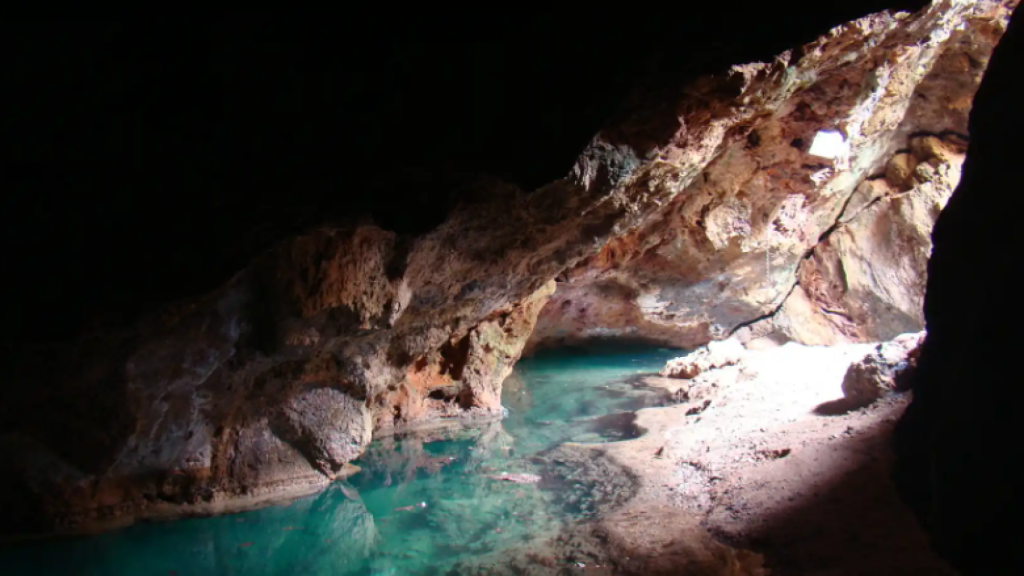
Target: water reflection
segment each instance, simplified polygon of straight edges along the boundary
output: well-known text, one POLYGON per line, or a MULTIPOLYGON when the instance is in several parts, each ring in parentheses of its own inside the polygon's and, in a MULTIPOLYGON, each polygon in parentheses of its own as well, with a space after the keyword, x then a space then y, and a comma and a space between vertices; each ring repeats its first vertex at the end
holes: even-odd
POLYGON ((244 575, 446 574, 459 563, 557 532, 565 522, 595 514, 631 489, 606 463, 578 459, 578 455, 559 447, 565 441, 588 442, 614 440, 636 434, 631 411, 667 401, 655 391, 629 385, 628 377, 659 369, 671 351, 633 352, 624 354, 580 355, 549 355, 523 362, 504 386, 503 404, 510 409, 508 419, 471 428, 426 431, 375 440, 357 463, 363 471, 321 493, 286 505, 233 515, 138 526, 92 538, 41 542, 0 551, 0 570, 3 574, 162 575, 244 575))
POLYGON ((290 504, 234 515, 137 526, 118 532, 95 537, 35 543, 0 551, 0 566, 5 574, 117 575, 174 574, 242 575, 327 574, 358 573, 381 539, 374 518, 361 502, 344 497, 340 486, 334 486, 314 497, 302 499, 290 504))

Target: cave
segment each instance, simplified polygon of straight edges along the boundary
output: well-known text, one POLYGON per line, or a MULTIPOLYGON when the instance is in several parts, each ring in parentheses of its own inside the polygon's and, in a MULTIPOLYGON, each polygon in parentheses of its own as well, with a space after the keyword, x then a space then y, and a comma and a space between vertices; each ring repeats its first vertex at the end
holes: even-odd
POLYGON ((1015 0, 853 0, 842 3, 783 0, 776 3, 587 5, 345 8, 319 20, 234 12, 192 21, 3 22, 6 116, 0 169, 4 266, 0 388, 0 571, 4 574, 609 574, 1020 574, 1024 561, 1015 551, 1024 481, 1015 464, 1019 378, 1006 362, 1019 342, 1011 293, 1022 245, 1013 221, 1024 208, 1015 167, 1024 126, 1024 25, 1015 0))

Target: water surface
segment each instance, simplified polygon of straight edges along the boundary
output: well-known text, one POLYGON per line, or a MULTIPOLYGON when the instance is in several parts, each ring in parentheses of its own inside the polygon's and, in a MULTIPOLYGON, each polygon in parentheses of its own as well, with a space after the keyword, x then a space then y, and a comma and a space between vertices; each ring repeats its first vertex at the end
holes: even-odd
POLYGON ((509 410, 509 418, 470 429, 436 430, 375 441, 358 462, 363 471, 317 495, 282 505, 244 513, 159 523, 145 523, 99 536, 36 542, 0 550, 0 574, 115 576, 178 575, 444 575, 461 573, 460 563, 558 531, 564 524, 598 512, 579 484, 554 481, 538 456, 566 441, 593 442, 616 440, 635 435, 628 412, 665 402, 658 393, 631 385, 626 379, 638 373, 656 371, 679 351, 620 347, 544 353, 521 362, 504 386, 503 403, 509 410), (512 473, 538 474, 544 479, 535 484, 519 484, 493 478, 512 473))

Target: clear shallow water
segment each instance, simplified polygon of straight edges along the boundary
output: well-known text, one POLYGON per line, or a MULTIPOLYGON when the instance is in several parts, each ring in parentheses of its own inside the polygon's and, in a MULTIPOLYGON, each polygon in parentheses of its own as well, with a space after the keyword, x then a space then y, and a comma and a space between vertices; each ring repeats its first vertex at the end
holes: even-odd
POLYGON ((472 429, 438 430, 375 441, 358 463, 363 471, 319 494, 286 504, 239 514, 140 525, 94 537, 46 541, 0 549, 0 574, 116 576, 169 575, 441 575, 462 573, 463 563, 556 531, 564 524, 596 512, 571 486, 545 478, 537 484, 518 484, 489 477, 506 473, 546 474, 536 456, 566 441, 596 442, 620 439, 635 435, 630 417, 614 416, 664 402, 662 397, 650 390, 635 387, 624 380, 638 373, 656 371, 680 351, 621 347, 547 353, 521 362, 504 386, 503 403, 510 410, 508 419, 472 429))

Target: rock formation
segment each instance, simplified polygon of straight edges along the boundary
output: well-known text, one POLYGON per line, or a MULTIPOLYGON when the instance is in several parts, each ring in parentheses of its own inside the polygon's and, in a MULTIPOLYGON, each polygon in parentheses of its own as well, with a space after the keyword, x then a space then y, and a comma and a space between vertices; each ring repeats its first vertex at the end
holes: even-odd
POLYGON ((661 372, 661 376, 671 378, 692 379, 700 374, 709 370, 736 364, 740 359, 744 350, 743 346, 735 338, 719 342, 712 342, 703 348, 685 356, 669 361, 661 372))
POLYGON ((605 496, 611 502, 588 522, 572 526, 553 537, 537 534, 533 540, 500 553, 469 574, 546 574, 542 568, 583 563, 586 571, 598 574, 674 575, 679 574, 738 575, 793 574, 907 574, 952 575, 956 572, 929 549, 926 537, 888 479, 895 457, 891 445, 893 428, 912 397, 904 391, 889 392, 868 406, 845 401, 843 385, 860 366, 875 366, 883 381, 889 369, 897 369, 921 336, 913 333, 878 345, 857 343, 832 346, 807 346, 792 342, 767 349, 744 351, 725 366, 710 366, 692 379, 643 377, 641 381, 651 386, 678 387, 677 403, 649 408, 634 414, 644 435, 619 442, 596 444, 567 443, 543 458, 574 465, 551 468, 573 471, 573 486, 618 485, 605 496))
MULTIPOLYGON (((918 102, 944 102, 913 90, 939 81, 965 87, 954 108, 960 114, 985 63, 985 49, 1000 37, 1002 12, 988 3, 938 0, 916 14, 878 13, 839 27, 794 51, 692 81, 675 90, 642 88, 585 148, 566 176, 530 192, 492 178, 480 178, 460 193, 442 223, 426 232, 404 235, 366 221, 308 229, 265 250, 214 291, 152 306, 130 322, 109 325, 72 342, 26 352, 3 375, 4 395, 0 447, 2 494, 17 504, 7 522, 31 518, 44 529, 157 515, 217 512, 311 492, 346 474, 373 437, 446 422, 501 417, 500 390, 561 274, 564 281, 543 315, 542 338, 559 319, 597 314, 581 323, 586 330, 638 328, 637 335, 685 347, 720 337, 780 307, 807 263, 847 258, 837 235, 838 257, 819 244, 850 204, 867 213, 903 203, 893 214, 919 226, 919 212, 932 213, 957 160, 956 138, 911 140, 911 153, 892 169, 894 191, 861 191, 862 205, 847 200, 922 127, 941 136, 946 116, 918 102), (928 71, 965 62, 964 77, 931 80, 928 71), (839 153, 817 150, 816 138, 835 139, 837 130, 844 149, 839 153), (900 195, 912 180, 922 198, 900 195), (955 47, 976 46, 982 51, 974 58, 955 47)), ((840 303, 854 311, 859 286, 851 286, 840 303)))
POLYGON ((978 92, 970 119, 971 140, 960 184, 936 224, 925 302, 928 337, 922 349, 914 383, 914 398, 897 431, 899 457, 898 483, 932 537, 932 545, 964 574, 1012 574, 1024 571, 1024 560, 1015 547, 1022 512, 1022 478, 1015 454, 1020 445, 1021 376, 1014 360, 1020 352, 1021 309, 999 297, 1017 292, 1022 261, 1020 229, 1016 219, 1024 207, 1018 163, 1024 152, 1020 136, 1024 127, 1024 113, 1019 104, 1024 96, 1020 73, 1024 66, 1024 17, 1018 12, 993 58, 978 92))
POLYGON ((923 303, 927 264, 931 249, 931 229, 958 181, 964 152, 953 135, 945 141, 933 136, 910 138, 910 152, 897 154, 887 165, 885 178, 866 181, 856 189, 835 228, 811 250, 798 267, 796 286, 771 320, 752 325, 745 335, 749 338, 766 335, 777 340, 791 339, 810 344, 833 344, 851 341, 870 341, 890 338, 902 332, 919 330, 924 326, 923 303))
POLYGON ((847 58, 840 66, 820 70, 769 112, 753 117, 742 138, 729 146, 649 222, 606 244, 599 253, 564 273, 555 294, 541 314, 530 348, 606 336, 628 337, 688 348, 738 332, 745 341, 764 336, 813 344, 882 340, 924 327, 921 307, 931 227, 958 181, 966 140, 966 120, 972 96, 1008 20, 1008 6, 945 3, 932 6, 944 15, 929 25, 909 16, 868 55, 847 58))
POLYGON ((842 384, 842 390, 845 398, 851 407, 861 407, 871 404, 886 395, 899 389, 905 391, 915 369, 920 352, 920 347, 926 335, 922 332, 902 335, 891 341, 879 344, 872 352, 852 364, 845 375, 842 384))

